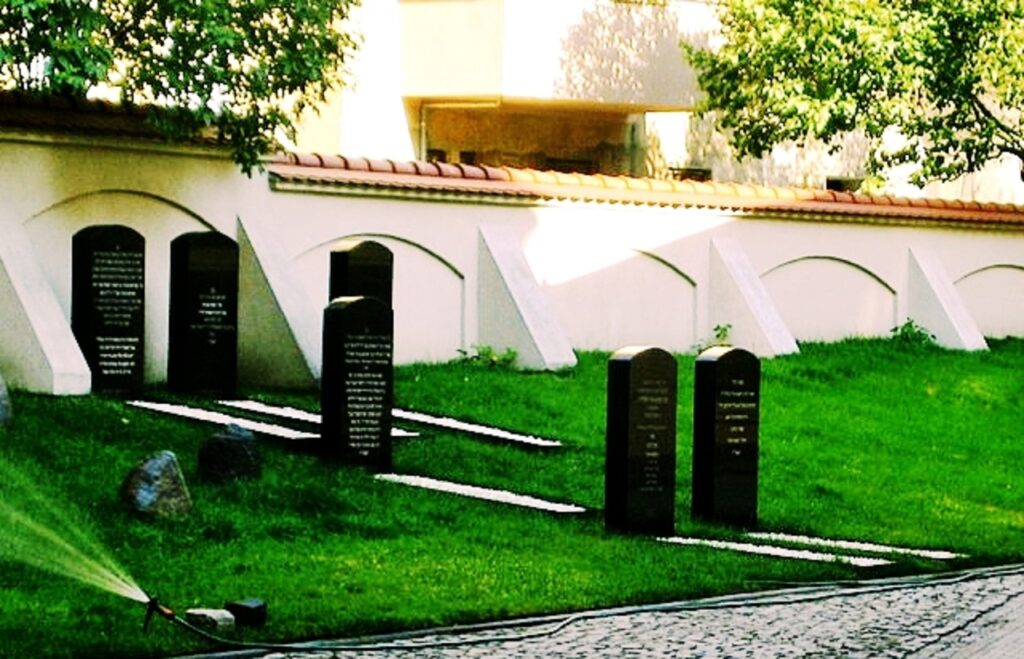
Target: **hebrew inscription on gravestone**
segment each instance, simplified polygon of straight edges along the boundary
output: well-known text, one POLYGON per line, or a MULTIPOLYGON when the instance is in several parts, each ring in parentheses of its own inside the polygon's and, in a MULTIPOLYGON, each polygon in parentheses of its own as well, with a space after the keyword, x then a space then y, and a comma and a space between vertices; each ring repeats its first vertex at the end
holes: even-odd
POLYGON ((225 396, 233 396, 237 385, 237 323, 239 255, 237 244, 226 236, 213 232, 183 234, 171 242, 171 278, 169 336, 167 374, 169 387, 178 391, 225 396))
POLYGON ((73 332, 91 371, 93 391, 104 393, 133 394, 142 389, 144 364, 145 240, 142 235, 130 228, 118 225, 98 225, 79 230, 72 238, 72 267, 71 322, 73 332))
POLYGON ((322 456, 353 464, 364 465, 378 471, 389 471, 392 465, 391 412, 393 397, 393 315, 391 309, 376 298, 366 297, 341 297, 333 301, 324 311, 321 401, 322 424, 319 452, 322 456))
POLYGON ((757 526, 757 500, 759 448, 760 362, 756 356, 746 350, 719 346, 708 349, 699 355, 696 361, 693 426, 694 438, 692 473, 692 517, 699 520, 753 528, 757 526))
POLYGON ((677 365, 673 356, 660 348, 633 347, 620 350, 613 354, 608 365, 608 384, 605 481, 605 527, 613 531, 648 534, 674 534, 675 506, 677 372, 677 365))

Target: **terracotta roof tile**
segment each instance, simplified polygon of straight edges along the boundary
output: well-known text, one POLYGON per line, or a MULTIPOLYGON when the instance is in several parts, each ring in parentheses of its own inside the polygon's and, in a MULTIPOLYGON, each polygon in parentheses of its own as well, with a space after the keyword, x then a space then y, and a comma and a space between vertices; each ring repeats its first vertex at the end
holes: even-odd
POLYGON ((345 158, 349 169, 353 171, 371 171, 370 161, 364 158, 345 158))
POLYGON ((511 181, 512 177, 506 169, 488 166, 485 165, 480 167, 485 173, 488 180, 497 181, 511 181))
POLYGON ((390 160, 387 162, 391 163, 394 173, 403 174, 410 174, 414 175, 419 174, 414 162, 408 161, 398 161, 390 160))
POLYGON ((344 169, 346 165, 345 159, 337 155, 331 155, 319 154, 322 164, 321 166, 325 168, 336 169, 344 169))
POLYGON ((833 191, 692 180, 673 181, 604 175, 569 174, 525 169, 416 161, 394 161, 326 156, 289 154, 270 158, 268 168, 273 181, 353 188, 474 195, 537 201, 553 200, 728 209, 746 213, 781 214, 785 217, 835 218, 894 221, 964 222, 982 226, 1024 226, 1024 206, 931 199, 911 199, 886 195, 877 196, 833 191))
POLYGON ((373 172, 384 173, 394 173, 394 165, 390 160, 382 159, 368 159, 369 170, 373 172))
POLYGON ((474 180, 486 180, 488 177, 486 172, 480 167, 473 165, 460 163, 456 165, 461 171, 464 178, 474 180))
POLYGON ((463 178, 461 170, 453 164, 438 162, 437 165, 441 176, 445 178, 456 178, 460 179, 463 178))
POLYGON ((436 163, 427 161, 413 161, 413 165, 419 175, 426 176, 433 176, 438 177, 441 175, 440 170, 436 163))

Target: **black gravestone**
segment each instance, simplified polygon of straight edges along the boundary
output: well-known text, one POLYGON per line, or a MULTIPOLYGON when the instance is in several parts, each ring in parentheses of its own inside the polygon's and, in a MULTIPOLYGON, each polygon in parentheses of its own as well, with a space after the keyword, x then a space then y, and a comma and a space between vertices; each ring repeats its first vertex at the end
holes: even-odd
POLYGON ((613 353, 608 365, 605 487, 605 526, 612 531, 648 534, 674 534, 675 506, 677 376, 677 365, 673 356, 660 348, 626 348, 613 353))
POLYGON ((747 350, 719 346, 708 349, 699 355, 696 361, 693 425, 694 437, 692 471, 692 518, 699 520, 754 529, 757 524, 758 439, 760 392, 760 360, 747 350))
POLYGON ((167 374, 169 388, 183 392, 230 396, 235 393, 237 382, 237 319, 239 263, 238 247, 234 241, 218 232, 184 234, 171 242, 170 317, 167 374))
POLYGON ((393 314, 390 308, 376 298, 366 297, 342 297, 333 301, 324 311, 321 399, 322 425, 319 452, 323 457, 338 459, 348 463, 366 465, 378 471, 389 471, 392 465, 391 414, 393 395, 393 314))
POLYGON ((12 424, 13 412, 10 397, 6 384, 0 373, 0 430, 12 424))
POLYGON ((393 254, 387 247, 374 241, 345 241, 340 248, 330 253, 329 301, 340 297, 363 296, 376 298, 390 308, 392 304, 393 266, 393 254))
POLYGON ((144 369, 145 240, 138 232, 121 225, 99 225, 80 230, 72 237, 72 267, 71 322, 73 332, 91 371, 93 392, 133 394, 142 389, 144 369))

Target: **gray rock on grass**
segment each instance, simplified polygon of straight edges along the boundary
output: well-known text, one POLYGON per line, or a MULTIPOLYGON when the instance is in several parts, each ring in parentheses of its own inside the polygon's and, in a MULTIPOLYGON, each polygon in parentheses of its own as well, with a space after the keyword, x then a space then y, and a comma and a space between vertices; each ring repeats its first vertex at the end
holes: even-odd
POLYGON ((261 474, 261 459, 256 439, 252 432, 232 424, 205 441, 199 449, 198 458, 199 475, 205 480, 212 482, 222 482, 243 478, 258 478, 261 474))
POLYGON ((121 497, 137 511, 157 517, 179 517, 187 515, 192 509, 191 497, 177 459, 172 451, 163 451, 141 461, 127 476, 121 488, 121 497))
POLYGON ((185 611, 185 620, 190 623, 198 627, 213 631, 221 631, 232 629, 235 625, 235 616, 230 612, 223 609, 197 608, 192 608, 185 611))

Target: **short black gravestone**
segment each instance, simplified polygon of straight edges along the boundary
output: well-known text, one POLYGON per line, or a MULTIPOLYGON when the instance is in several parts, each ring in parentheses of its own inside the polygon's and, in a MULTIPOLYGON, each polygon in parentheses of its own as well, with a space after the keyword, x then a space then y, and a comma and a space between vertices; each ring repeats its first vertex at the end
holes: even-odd
POLYGON ((237 244, 226 236, 213 232, 183 234, 171 242, 170 312, 167 375, 169 388, 182 392, 229 396, 234 394, 237 384, 237 323, 239 256, 237 244))
POLYGON ((393 395, 393 315, 391 309, 378 299, 367 297, 342 297, 333 301, 324 311, 321 393, 322 428, 318 452, 324 457, 367 466, 378 471, 389 471, 392 465, 391 414, 393 395))
POLYGON ((80 230, 72 237, 72 268, 71 323, 73 332, 91 371, 93 391, 105 393, 133 394, 142 389, 144 369, 145 241, 141 234, 127 227, 118 225, 99 225, 80 230))
POLYGON ((392 304, 393 266, 393 254, 387 247, 374 241, 346 241, 337 249, 330 253, 329 301, 342 297, 363 296, 376 298, 390 308, 392 304))
POLYGON ((620 532, 647 534, 674 534, 675 508, 677 374, 677 365, 673 356, 662 349, 633 347, 616 351, 609 360, 608 370, 605 484, 605 524, 607 529, 620 532))
POLYGON ((694 436, 692 474, 692 517, 697 520, 753 528, 757 526, 757 491, 759 446, 760 360, 747 350, 719 346, 708 349, 699 355, 696 361, 693 425, 694 436))

